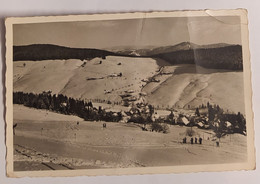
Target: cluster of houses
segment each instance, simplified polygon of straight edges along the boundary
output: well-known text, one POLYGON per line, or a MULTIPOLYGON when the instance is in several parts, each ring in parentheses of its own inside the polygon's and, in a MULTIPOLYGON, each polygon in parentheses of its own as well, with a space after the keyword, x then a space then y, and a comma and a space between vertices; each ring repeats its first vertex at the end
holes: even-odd
MULTIPOLYGON (((117 116, 119 111, 121 118, 119 121, 123 123, 133 122, 150 126, 153 123, 176 125, 191 127, 195 126, 201 129, 211 129, 216 130, 224 127, 225 131, 232 131, 234 124, 228 121, 221 121, 217 118, 210 121, 209 118, 208 110, 207 106, 200 107, 193 111, 190 111, 186 113, 168 109, 169 110, 161 110, 157 109, 153 106, 147 103, 145 98, 147 94, 143 92, 138 93, 132 89, 130 89, 123 92, 120 96, 125 107, 125 110, 121 110, 119 108, 117 113, 111 114, 111 116, 117 116), (200 113, 197 112, 199 109, 200 113)), ((109 93, 109 91, 105 91, 105 93, 109 93)), ((106 109, 109 110, 110 108, 106 109)))
MULTIPOLYGON (((183 115, 176 111, 164 111, 164 113, 159 112, 154 109, 154 107, 145 103, 140 102, 140 103, 133 104, 129 111, 122 112, 122 118, 121 122, 128 123, 126 122, 131 122, 143 124, 160 123, 164 123, 172 125, 176 125, 192 127, 195 126, 201 129, 212 129, 212 127, 216 127, 216 128, 220 127, 220 120, 209 122, 207 115, 204 115, 198 116, 194 113, 195 114, 183 115)), ((226 129, 231 129, 233 124, 228 121, 224 121, 224 125, 226 129)))

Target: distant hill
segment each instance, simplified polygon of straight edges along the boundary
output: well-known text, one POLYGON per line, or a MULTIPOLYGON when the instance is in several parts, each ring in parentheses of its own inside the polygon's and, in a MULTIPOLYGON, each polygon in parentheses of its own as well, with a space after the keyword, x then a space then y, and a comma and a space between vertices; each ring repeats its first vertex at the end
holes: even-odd
POLYGON ((18 46, 14 46, 13 49, 13 60, 16 61, 20 61, 29 60, 34 61, 45 60, 66 59, 78 59, 82 60, 87 59, 92 59, 96 57, 105 57, 109 55, 114 56, 119 55, 112 52, 107 51, 103 50, 87 48, 72 48, 54 45, 48 44, 32 44, 34 45, 18 46))
POLYGON ((239 45, 233 45, 229 46, 216 48, 204 48, 192 49, 175 51, 171 52, 152 55, 150 57, 163 59, 164 60, 168 62, 172 65, 179 64, 196 64, 200 66, 202 66, 206 68, 218 69, 237 70, 242 70, 243 68, 242 51, 242 47, 239 45))
POLYGON ((78 59, 82 60, 87 59, 89 60, 98 57, 103 58, 107 56, 141 57, 157 58, 166 61, 169 65, 182 64, 196 64, 203 67, 208 68, 216 69, 239 70, 243 70, 242 51, 242 45, 232 45, 223 43, 207 45, 199 45, 192 43, 188 42, 184 42, 173 46, 168 46, 146 49, 128 49, 114 52, 103 50, 87 48, 72 48, 59 46, 55 45, 45 44, 38 44, 23 46, 13 46, 13 55, 14 61, 21 61, 30 60, 34 61, 41 60, 69 59, 78 59))
POLYGON ((201 49, 218 48, 223 47, 232 46, 232 45, 224 43, 213 44, 205 45, 199 45, 189 42, 183 42, 178 44, 169 46, 156 47, 147 49, 137 49, 125 48, 121 50, 118 47, 117 50, 115 52, 123 55, 142 56, 150 56, 158 54, 173 52, 180 51, 188 50, 201 49))
POLYGON ((187 42, 183 42, 173 46, 167 46, 150 49, 144 49, 119 51, 118 53, 122 55, 127 55, 139 57, 145 57, 158 58, 168 62, 169 65, 182 64, 196 64, 207 68, 218 69, 239 70, 243 70, 242 51, 242 45, 232 45, 224 43, 215 44, 207 45, 198 45, 193 43, 187 42))

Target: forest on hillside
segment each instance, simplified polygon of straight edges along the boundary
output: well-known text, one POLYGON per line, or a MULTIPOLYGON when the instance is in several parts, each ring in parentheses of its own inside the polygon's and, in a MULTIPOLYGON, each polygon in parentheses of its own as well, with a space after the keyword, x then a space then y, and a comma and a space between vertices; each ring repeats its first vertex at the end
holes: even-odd
POLYGON ((35 45, 17 46, 13 46, 13 61, 25 61, 30 60, 30 61, 53 60, 79 59, 82 60, 90 60, 97 57, 104 59, 108 56, 135 57, 143 57, 156 58, 163 59, 171 65, 182 64, 196 64, 203 67, 208 68, 215 69, 238 70, 243 70, 242 45, 230 45, 222 47, 212 48, 202 47, 204 48, 193 48, 189 49, 177 50, 170 51, 161 49, 159 53, 153 54, 152 50, 148 55, 132 55, 129 53, 112 52, 104 50, 88 48, 71 48, 48 44, 33 44, 35 45))
POLYGON ((54 45, 48 44, 32 44, 34 45, 18 46, 13 46, 13 60, 16 61, 25 61, 29 60, 31 61, 52 60, 56 60, 61 59, 59 60, 73 59, 88 60, 92 59, 96 57, 104 58, 109 55, 118 55, 116 54, 108 51, 96 49, 88 48, 72 48, 54 45))
POLYGON ((242 47, 239 45, 234 45, 230 46, 229 46, 217 48, 202 48, 196 49, 182 50, 154 55, 150 56, 153 57, 162 59, 173 65, 176 64, 194 64, 207 68, 216 69, 237 70, 243 70, 243 68, 242 47))

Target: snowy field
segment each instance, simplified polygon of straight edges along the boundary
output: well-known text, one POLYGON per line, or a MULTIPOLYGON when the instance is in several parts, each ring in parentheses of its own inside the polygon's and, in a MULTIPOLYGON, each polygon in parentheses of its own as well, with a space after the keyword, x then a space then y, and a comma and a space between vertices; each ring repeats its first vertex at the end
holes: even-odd
POLYGON ((54 170, 75 169, 108 168, 145 167, 182 165, 203 164, 237 163, 246 161, 247 157, 246 148, 246 136, 235 134, 224 137, 220 139, 220 147, 216 147, 216 142, 214 134, 211 130, 203 130, 192 127, 196 133, 193 137, 203 137, 202 145, 196 144, 191 145, 189 141, 190 137, 187 137, 188 144, 183 144, 182 140, 185 136, 188 127, 174 126, 170 126, 170 132, 166 134, 141 130, 139 125, 128 123, 113 123, 107 122, 107 128, 102 127, 103 122, 92 122, 84 121, 78 117, 58 114, 50 111, 33 109, 19 105, 14 105, 14 123, 18 123, 15 129, 14 144, 14 170, 54 170))
POLYGON ((115 102, 121 102, 122 98, 119 96, 129 90, 133 91, 132 95, 138 98, 141 91, 145 93, 145 101, 157 107, 164 108, 171 107, 183 109, 195 108, 202 104, 206 105, 208 101, 212 104, 217 104, 222 108, 231 112, 245 114, 244 104, 243 81, 243 72, 231 71, 216 69, 208 69, 195 65, 184 64, 182 65, 166 66, 163 61, 150 58, 136 58, 109 56, 104 60, 98 58, 82 61, 76 59, 64 60, 45 60, 36 62, 34 61, 18 61, 14 62, 14 75, 13 77, 14 91, 40 93, 51 90, 53 94, 61 94, 78 99, 93 100, 97 99, 115 102), (158 82, 146 82, 153 77, 158 82), (121 73, 121 77, 117 76, 121 73))

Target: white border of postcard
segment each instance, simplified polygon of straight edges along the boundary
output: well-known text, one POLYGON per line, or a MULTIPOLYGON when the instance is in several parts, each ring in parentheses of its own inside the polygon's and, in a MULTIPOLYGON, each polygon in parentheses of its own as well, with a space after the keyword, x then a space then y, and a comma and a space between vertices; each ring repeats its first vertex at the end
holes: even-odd
POLYGON ((125 175, 146 174, 181 173, 194 172, 217 171, 246 170, 250 170, 255 169, 255 159, 254 136, 252 101, 251 72, 249 47, 248 36, 248 28, 247 11, 243 9, 238 9, 236 10, 211 10, 189 11, 157 12, 141 13, 143 12, 131 13, 105 14, 81 15, 55 16, 33 17, 25 17, 7 18, 5 23, 6 25, 6 125, 6 138, 7 154, 6 158, 7 162, 7 175, 10 177, 34 177, 49 176, 47 177, 56 176, 80 176, 85 175, 89 176, 106 175, 125 175), (241 36, 243 53, 245 105, 246 111, 247 133, 247 147, 248 157, 247 162, 242 163, 222 164, 192 165, 173 166, 161 167, 128 168, 98 169, 94 169, 55 171, 14 171, 13 160, 13 102, 12 98, 13 92, 13 24, 20 24, 35 23, 56 22, 85 21, 106 20, 146 18, 165 17, 193 17, 195 16, 240 16, 241 22, 241 36))

